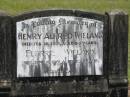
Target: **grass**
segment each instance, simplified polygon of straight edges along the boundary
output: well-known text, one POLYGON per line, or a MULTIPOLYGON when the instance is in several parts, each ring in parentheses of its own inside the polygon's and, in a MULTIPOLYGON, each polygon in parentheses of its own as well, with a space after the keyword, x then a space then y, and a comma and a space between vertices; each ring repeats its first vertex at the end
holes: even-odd
MULTIPOLYGON (((111 11, 115 9, 118 9, 123 10, 129 14, 129 18, 130 16, 130 0, 0 0, 0 10, 1 10, 12 15, 16 15, 21 13, 29 11, 36 10, 53 9, 55 8, 60 9, 58 8, 63 9, 78 9, 88 11, 103 13, 111 11)), ((129 81, 130 83, 130 54, 128 56, 128 62, 129 66, 128 71, 129 81)), ((130 38, 129 38, 128 50, 129 51, 127 52, 130 53, 130 43, 130 38)), ((130 18, 129 20, 129 29, 130 27, 130 18)), ((129 32, 129 37, 130 37, 130 31, 129 32)))
POLYGON ((110 11, 114 9, 121 9, 127 11, 125 12, 130 12, 130 0, 98 0, 100 1, 94 0, 0 0, 0 9, 6 11, 11 14, 16 14, 26 11, 41 9, 45 9, 58 8, 77 9, 81 9, 91 11, 96 11, 101 12, 110 11))

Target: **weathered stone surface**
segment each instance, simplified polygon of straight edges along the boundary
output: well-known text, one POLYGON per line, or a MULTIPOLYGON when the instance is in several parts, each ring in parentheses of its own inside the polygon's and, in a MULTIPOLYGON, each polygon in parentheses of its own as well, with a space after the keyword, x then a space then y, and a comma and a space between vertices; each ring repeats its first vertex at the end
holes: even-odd
POLYGON ((79 81, 81 80, 77 81, 76 80, 70 81, 53 81, 43 82, 45 81, 37 82, 19 82, 15 83, 15 94, 13 95, 38 95, 42 94, 44 95, 49 94, 47 95, 52 94, 58 94, 56 95, 68 94, 83 93, 83 94, 87 93, 102 92, 106 93, 108 90, 107 81, 101 78, 102 79, 96 80, 85 80, 79 81))
POLYGON ((11 21, 11 17, 5 14, 0 12, 0 97, 3 96, 8 95, 9 91, 10 91, 11 83, 11 78, 12 72, 10 67, 11 65, 10 61, 11 59, 11 47, 10 49, 11 45, 11 39, 10 41, 11 37, 11 25, 12 27, 11 21))
MULTIPOLYGON (((40 95, 51 94, 55 95, 70 94, 74 94, 78 93, 82 94, 89 93, 93 93, 93 94, 97 92, 100 93, 105 93, 105 95, 108 91, 108 85, 106 75, 106 66, 103 66, 103 75, 100 76, 96 75, 91 76, 87 76, 63 77, 57 77, 41 78, 20 78, 14 78, 15 81, 12 87, 12 95, 40 95)), ((106 54, 107 50, 106 43, 108 42, 104 41, 105 40, 107 40, 107 30, 104 29, 108 26, 106 24, 107 20, 105 15, 93 13, 89 13, 80 11, 70 10, 49 10, 47 11, 35 12, 29 13, 14 17, 13 19, 14 21, 14 26, 16 26, 16 22, 33 18, 41 17, 54 16, 70 16, 86 18, 102 21, 104 24, 103 36, 103 43, 105 44, 102 49, 106 49, 103 52, 104 56, 106 54)), ((16 48, 13 51, 13 62, 15 69, 17 65, 16 60, 16 48)), ((12 44, 15 48, 16 46, 16 36, 13 36, 12 38, 15 44, 12 44)), ((16 28, 14 28, 13 33, 13 35, 16 35, 16 28)), ((17 72, 15 71, 14 70, 15 77, 16 77, 17 72)), ((107 58, 103 58, 103 60, 105 59, 107 63, 107 58)), ((70 30, 71 32, 71 29, 70 30)))
MULTIPOLYGON (((12 97, 14 96, 21 97, 25 96, 30 97, 52 97, 56 96, 59 97, 63 96, 70 97, 77 97, 81 96, 86 97, 127 97, 128 82, 127 75, 127 69, 128 63, 127 65, 128 49, 128 15, 123 12, 118 11, 110 12, 112 13, 107 13, 107 16, 105 15, 93 13, 89 13, 80 11, 72 10, 48 10, 44 11, 40 11, 28 13, 13 17, 13 18, 2 13, 0 13, 0 68, 0 97, 4 95, 9 96, 9 93, 12 97), (29 77, 21 78, 17 78, 17 52, 16 33, 16 22, 39 17, 47 17, 50 16, 73 16, 98 20, 103 22, 104 24, 103 39, 103 75, 98 76, 98 75, 77 76, 51 77, 39 77, 27 78, 29 77)), ((69 29, 71 32, 71 27, 69 29)))
POLYGON ((111 97, 127 97, 128 81, 127 73, 128 63, 127 59, 128 57, 128 15, 125 13, 121 11, 113 11, 115 12, 108 13, 109 17, 109 67, 108 65, 109 71, 109 81, 110 91, 112 91, 111 97), (119 91, 115 93, 114 91, 119 91), (116 94, 113 94, 114 93, 116 94))

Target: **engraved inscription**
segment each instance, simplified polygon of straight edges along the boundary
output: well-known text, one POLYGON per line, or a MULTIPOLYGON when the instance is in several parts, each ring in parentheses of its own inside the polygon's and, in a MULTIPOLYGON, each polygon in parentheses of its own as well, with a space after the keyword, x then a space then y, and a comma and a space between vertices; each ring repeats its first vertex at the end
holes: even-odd
POLYGON ((17 41, 17 77, 42 77, 61 76, 69 76, 90 75, 102 75, 103 73, 103 23, 102 21, 86 18, 77 17, 71 16, 51 16, 49 17, 44 17, 34 18, 22 21, 20 21, 16 23, 17 41))

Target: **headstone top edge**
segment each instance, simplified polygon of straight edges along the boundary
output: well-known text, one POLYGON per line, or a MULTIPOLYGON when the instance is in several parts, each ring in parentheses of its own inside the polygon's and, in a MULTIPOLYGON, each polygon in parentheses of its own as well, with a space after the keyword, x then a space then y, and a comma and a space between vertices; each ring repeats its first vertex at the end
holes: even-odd
POLYGON ((121 15, 128 15, 128 13, 123 10, 119 10, 118 9, 114 10, 110 12, 107 13, 110 15, 118 15, 116 14, 121 15))
POLYGON ((25 15, 38 13, 43 12, 49 12, 53 11, 51 12, 58 11, 66 11, 74 13, 81 12, 81 13, 85 12, 83 13, 93 14, 104 15, 104 14, 99 12, 86 10, 80 9, 67 9, 59 8, 61 9, 55 8, 51 9, 39 9, 26 11, 19 13, 13 16, 15 17, 25 15))

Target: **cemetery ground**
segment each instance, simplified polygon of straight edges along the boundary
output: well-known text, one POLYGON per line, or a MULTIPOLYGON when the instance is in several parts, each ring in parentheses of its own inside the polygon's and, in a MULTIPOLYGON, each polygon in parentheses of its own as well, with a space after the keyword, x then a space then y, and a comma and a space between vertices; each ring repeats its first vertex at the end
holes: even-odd
MULTIPOLYGON (((0 0, 0 10, 3 12, 9 13, 11 15, 16 15, 20 14, 24 12, 40 10, 51 9, 75 9, 87 11, 92 12, 104 13, 103 14, 106 12, 109 12, 116 9, 125 11, 125 12, 129 14, 129 18, 130 16, 130 0, 99 0, 101 1, 93 0, 0 0)), ((130 31, 129 29, 128 51, 128 62, 129 66, 128 70, 129 84, 130 82, 130 31)), ((129 27, 130 29, 130 18, 129 20, 129 27)))

